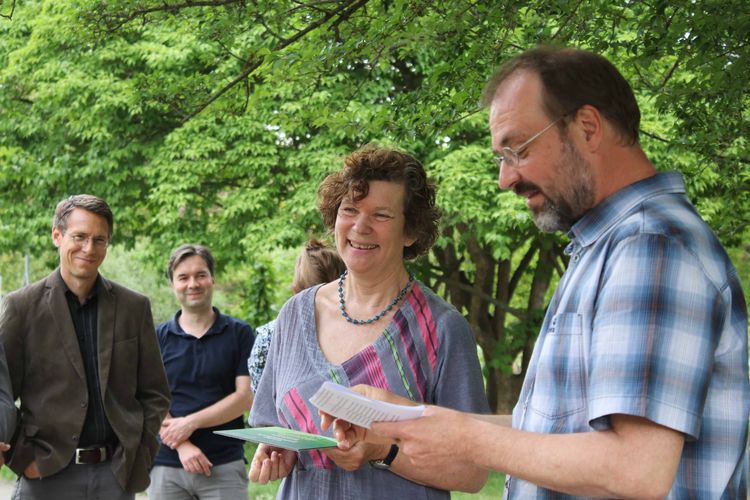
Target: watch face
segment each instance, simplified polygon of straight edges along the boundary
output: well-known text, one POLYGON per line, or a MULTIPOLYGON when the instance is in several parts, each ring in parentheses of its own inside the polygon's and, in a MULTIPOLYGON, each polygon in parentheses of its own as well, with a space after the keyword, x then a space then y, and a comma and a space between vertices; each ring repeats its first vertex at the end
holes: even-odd
POLYGON ((390 468, 390 464, 386 464, 383 460, 378 460, 376 461, 371 461, 369 462, 370 466, 376 469, 383 470, 389 470, 390 468))

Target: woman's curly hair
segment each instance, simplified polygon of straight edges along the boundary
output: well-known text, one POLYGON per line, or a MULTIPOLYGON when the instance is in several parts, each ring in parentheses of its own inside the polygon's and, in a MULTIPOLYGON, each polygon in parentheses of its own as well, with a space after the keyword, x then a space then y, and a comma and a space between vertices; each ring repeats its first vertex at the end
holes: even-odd
POLYGON ((405 203, 404 210, 406 235, 417 239, 412 245, 404 248, 404 259, 410 260, 427 253, 437 239, 440 210, 435 206, 436 190, 435 184, 429 180, 421 163, 409 154, 395 150, 376 146, 368 145, 352 153, 344 159, 344 168, 327 176, 318 188, 318 205, 325 225, 328 230, 333 231, 339 207, 344 197, 351 194, 353 202, 357 202, 367 197, 370 181, 386 181, 398 183, 405 187, 405 203))

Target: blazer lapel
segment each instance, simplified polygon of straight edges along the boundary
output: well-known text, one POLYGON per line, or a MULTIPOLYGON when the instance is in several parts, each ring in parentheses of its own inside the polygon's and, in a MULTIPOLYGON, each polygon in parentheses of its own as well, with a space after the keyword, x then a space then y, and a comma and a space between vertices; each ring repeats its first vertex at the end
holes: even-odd
POLYGON ((97 317, 97 350, 99 378, 103 399, 105 395, 110 368, 112 355, 116 312, 116 303, 114 294, 111 283, 100 275, 100 286, 97 295, 98 306, 97 317))
POLYGON ((85 382, 86 378, 82 358, 78 341, 68 305, 65 296, 65 286, 58 269, 49 276, 47 281, 48 295, 48 304, 49 310, 52 320, 50 324, 55 327, 65 352, 79 377, 85 382))

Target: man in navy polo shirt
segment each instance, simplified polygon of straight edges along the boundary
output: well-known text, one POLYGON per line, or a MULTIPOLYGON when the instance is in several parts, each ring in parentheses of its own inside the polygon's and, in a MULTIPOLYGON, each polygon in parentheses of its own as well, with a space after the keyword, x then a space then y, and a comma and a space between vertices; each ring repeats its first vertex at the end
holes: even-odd
POLYGON ((171 254, 167 271, 174 293, 181 306, 173 319, 158 326, 157 332, 172 396, 170 412, 162 424, 160 433, 161 445, 151 475, 151 486, 148 491, 150 499, 188 499, 214 497, 246 500, 248 496, 242 441, 213 434, 213 430, 243 427, 243 414, 253 402, 247 363, 254 339, 253 329, 245 322, 220 313, 212 304, 215 261, 209 249, 200 245, 185 244, 171 254))

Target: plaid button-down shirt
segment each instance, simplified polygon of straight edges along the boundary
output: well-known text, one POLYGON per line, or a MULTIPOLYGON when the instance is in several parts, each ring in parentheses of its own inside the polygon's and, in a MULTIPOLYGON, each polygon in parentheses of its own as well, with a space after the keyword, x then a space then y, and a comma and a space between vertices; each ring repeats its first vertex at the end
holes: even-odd
MULTIPOLYGON (((566 249, 571 261, 550 303, 513 416, 513 427, 539 433, 573 433, 610 429, 609 414, 637 415, 686 434, 679 469, 668 498, 746 498, 748 464, 746 449, 750 403, 748 376, 747 312, 739 277, 721 245, 686 197, 684 185, 679 173, 662 173, 622 189, 585 214, 570 231, 571 242, 566 249)), ((514 478, 505 484, 508 498, 568 498, 514 478)))

